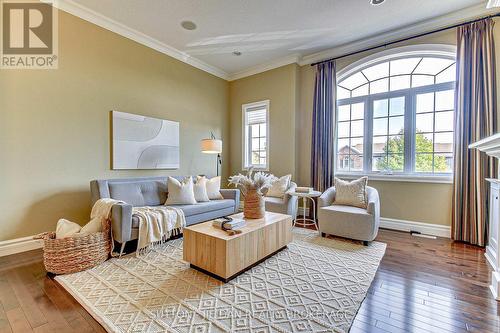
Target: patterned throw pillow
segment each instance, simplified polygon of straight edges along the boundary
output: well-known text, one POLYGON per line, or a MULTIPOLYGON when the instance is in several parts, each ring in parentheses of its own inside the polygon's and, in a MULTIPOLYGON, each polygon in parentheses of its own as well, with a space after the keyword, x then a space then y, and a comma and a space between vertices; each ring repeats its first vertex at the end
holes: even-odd
POLYGON ((278 178, 273 182, 266 195, 268 197, 274 197, 281 198, 283 197, 290 186, 291 178, 291 174, 289 174, 282 177, 278 178))
POLYGON ((367 208, 367 199, 366 188, 368 180, 368 177, 364 176, 359 179, 351 181, 345 181, 335 177, 334 182, 334 186, 336 191, 334 204, 352 206, 362 208, 367 208))

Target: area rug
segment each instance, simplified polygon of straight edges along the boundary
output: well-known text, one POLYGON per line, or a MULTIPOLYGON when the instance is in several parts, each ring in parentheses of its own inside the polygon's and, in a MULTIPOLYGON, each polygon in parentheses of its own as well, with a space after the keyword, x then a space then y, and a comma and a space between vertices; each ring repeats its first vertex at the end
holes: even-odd
POLYGON ((173 240, 139 257, 133 255, 112 259, 92 269, 83 272, 56 277, 57 281, 82 304, 91 315, 109 332, 348 332, 351 325, 373 279, 386 248, 385 243, 373 242, 366 246, 345 241, 322 238, 315 231, 295 228, 294 241, 285 249, 227 283, 223 283, 189 267, 182 259, 182 239, 173 240))

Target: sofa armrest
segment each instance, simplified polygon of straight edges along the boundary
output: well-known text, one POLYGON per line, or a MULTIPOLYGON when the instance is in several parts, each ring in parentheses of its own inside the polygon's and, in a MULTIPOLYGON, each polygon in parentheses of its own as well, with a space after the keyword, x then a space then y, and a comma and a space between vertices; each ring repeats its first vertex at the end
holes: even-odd
POLYGON ((335 187, 331 187, 325 191, 318 199, 318 207, 326 207, 331 205, 334 201, 336 192, 335 187))
MULTIPOLYGON (((284 201, 287 206, 287 213, 293 217, 293 219, 295 219, 297 214, 298 204, 298 198, 297 196, 293 196, 289 193, 285 193, 284 200, 284 201)), ((297 185, 295 182, 291 182, 287 192, 295 192, 297 185)))
POLYGON ((238 212, 240 204, 240 190, 238 189, 221 189, 220 192, 224 199, 231 199, 235 200, 235 213, 238 212))
POLYGON ((292 196, 289 192, 295 192, 295 190, 297 186, 297 184, 293 182, 291 182, 289 187, 286 191, 283 197, 284 203, 287 204, 296 196, 292 196))
POLYGON ((112 206, 111 213, 111 226, 113 235, 113 239, 121 243, 131 240, 132 224, 132 205, 127 204, 123 203, 119 203, 112 206))
POLYGON ((366 188, 367 194, 367 198, 368 202, 367 211, 370 215, 373 215, 377 223, 379 223, 380 217, 380 201, 378 192, 375 188, 369 187, 366 188))

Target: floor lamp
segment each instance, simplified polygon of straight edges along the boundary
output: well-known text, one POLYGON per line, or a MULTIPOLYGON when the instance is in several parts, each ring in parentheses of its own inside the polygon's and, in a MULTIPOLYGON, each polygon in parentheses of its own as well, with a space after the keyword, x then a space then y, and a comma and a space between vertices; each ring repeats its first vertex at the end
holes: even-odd
POLYGON ((217 174, 215 175, 219 176, 219 165, 221 165, 222 161, 221 157, 222 147, 222 140, 216 139, 213 133, 211 133, 211 138, 201 140, 201 149, 202 153, 211 154, 217 154, 217 160, 216 164, 217 168, 217 174))

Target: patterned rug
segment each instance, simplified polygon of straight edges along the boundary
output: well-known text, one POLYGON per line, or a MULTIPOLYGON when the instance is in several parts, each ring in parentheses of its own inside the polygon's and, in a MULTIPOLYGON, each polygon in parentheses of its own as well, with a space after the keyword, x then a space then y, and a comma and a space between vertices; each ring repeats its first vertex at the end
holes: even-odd
POLYGON ((77 299, 108 332, 348 332, 351 325, 373 279, 386 247, 383 243, 373 242, 367 247, 349 242, 318 237, 318 232, 304 229, 294 229, 294 241, 284 250, 225 284, 191 268, 182 259, 182 239, 173 240, 140 257, 134 255, 112 259, 95 268, 83 272, 56 277, 57 281, 77 299))

